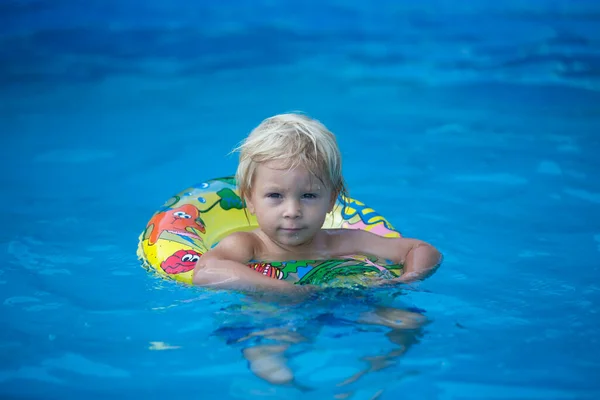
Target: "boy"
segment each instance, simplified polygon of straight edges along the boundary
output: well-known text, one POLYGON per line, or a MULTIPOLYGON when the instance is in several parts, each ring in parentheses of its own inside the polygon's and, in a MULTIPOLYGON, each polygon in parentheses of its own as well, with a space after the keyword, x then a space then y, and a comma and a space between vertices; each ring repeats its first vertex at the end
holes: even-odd
POLYGON ((240 156, 236 177, 241 197, 250 213, 256 216, 259 228, 252 232, 236 232, 221 240, 217 246, 201 256, 195 267, 193 281, 196 285, 242 290, 294 291, 303 290, 301 286, 264 276, 247 267, 250 260, 274 261, 345 258, 357 254, 391 260, 404 266, 402 276, 384 282, 406 283, 425 278, 432 273, 441 261, 441 255, 434 247, 420 240, 404 238, 385 238, 363 230, 322 228, 327 213, 332 211, 338 194, 347 195, 341 171, 341 155, 334 135, 320 122, 300 114, 280 114, 265 120, 251 132, 238 149, 240 156))

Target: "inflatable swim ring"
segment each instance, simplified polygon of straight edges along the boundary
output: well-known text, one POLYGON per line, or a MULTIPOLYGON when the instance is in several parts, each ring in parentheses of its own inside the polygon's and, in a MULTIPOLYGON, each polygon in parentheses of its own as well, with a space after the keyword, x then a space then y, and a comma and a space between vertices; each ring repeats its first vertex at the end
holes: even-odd
MULTIPOLYGON (((139 237, 138 255, 144 267, 164 277, 191 285, 193 269, 200 256, 226 236, 236 231, 249 231, 257 228, 256 218, 245 211, 233 177, 226 177, 209 180, 187 189, 169 199, 150 219, 145 230, 139 237)), ((352 258, 329 260, 302 260, 273 262, 263 261, 250 263, 248 266, 257 272, 275 279, 285 280, 298 284, 333 285, 344 285, 348 283, 365 283, 373 277, 388 278, 399 276, 402 271, 401 266, 388 261, 358 256, 352 258)), ((387 220, 366 205, 354 199, 339 196, 332 212, 328 214, 323 227, 332 228, 362 229, 387 237, 400 237, 399 232, 395 230, 387 220)))

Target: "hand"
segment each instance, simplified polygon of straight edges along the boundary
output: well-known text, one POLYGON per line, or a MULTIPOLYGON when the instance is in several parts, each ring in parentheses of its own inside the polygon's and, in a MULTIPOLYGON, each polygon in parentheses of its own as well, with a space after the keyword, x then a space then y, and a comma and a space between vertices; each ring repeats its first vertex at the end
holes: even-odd
POLYGON ((419 273, 413 272, 406 272, 401 275, 395 278, 390 279, 386 279, 382 278, 374 281, 370 286, 377 287, 393 286, 399 284, 404 284, 408 285, 413 283, 423 278, 419 273))
POLYGON ((416 272, 406 272, 396 278, 391 279, 391 281, 398 283, 406 283, 404 284, 412 283, 419 280, 423 279, 423 274, 420 274, 416 272))

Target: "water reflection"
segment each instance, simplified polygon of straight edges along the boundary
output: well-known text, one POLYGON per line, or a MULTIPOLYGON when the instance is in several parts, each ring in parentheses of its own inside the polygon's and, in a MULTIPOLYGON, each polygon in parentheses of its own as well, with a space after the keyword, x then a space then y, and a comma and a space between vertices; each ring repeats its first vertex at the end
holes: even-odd
POLYGON ((353 393, 347 388, 362 379, 365 375, 393 367, 404 354, 424 336, 424 328, 428 322, 422 311, 415 308, 399 306, 389 292, 361 292, 354 290, 335 290, 325 291, 300 302, 288 299, 275 301, 270 297, 268 302, 263 298, 246 298, 243 303, 232 304, 221 309, 216 315, 217 327, 212 334, 221 338, 229 345, 239 348, 242 356, 248 363, 248 369, 257 377, 273 385, 291 386, 303 391, 313 390, 310 384, 299 380, 289 362, 295 357, 315 350, 315 342, 323 335, 334 335, 334 337, 353 336, 352 345, 364 367, 336 383, 339 392, 335 398, 345 398, 353 393), (361 348, 361 334, 372 334, 373 330, 382 334, 392 346, 382 346, 382 352, 369 353, 361 348))

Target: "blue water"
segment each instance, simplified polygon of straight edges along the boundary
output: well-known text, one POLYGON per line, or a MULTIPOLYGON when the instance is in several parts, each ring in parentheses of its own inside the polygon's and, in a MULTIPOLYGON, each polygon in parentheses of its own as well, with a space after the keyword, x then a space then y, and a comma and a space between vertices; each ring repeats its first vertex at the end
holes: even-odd
POLYGON ((0 319, 0 397, 19 399, 111 398, 430 399, 600 399, 600 268, 600 12, 595 1, 426 1, 420 4, 379 0, 375 2, 307 1, 293 5, 270 1, 207 2, 6 0, 0 2, 0 139, 1 148, 0 319), (154 211, 173 194, 201 180, 233 173, 237 159, 227 154, 263 117, 299 109, 323 121, 337 134, 344 157, 344 171, 352 196, 374 207, 406 235, 433 242, 446 256, 442 268, 430 279, 410 287, 349 293, 327 293, 300 303, 185 287, 148 275, 136 259, 137 238, 154 211), (252 374, 242 352, 257 341, 234 342, 248 333, 277 327, 303 336, 284 353, 296 383, 276 386, 252 374), (357 316, 383 307, 420 312, 429 322, 417 332, 359 323, 357 316), (407 352, 390 357, 399 347, 394 335, 406 344, 407 352))

